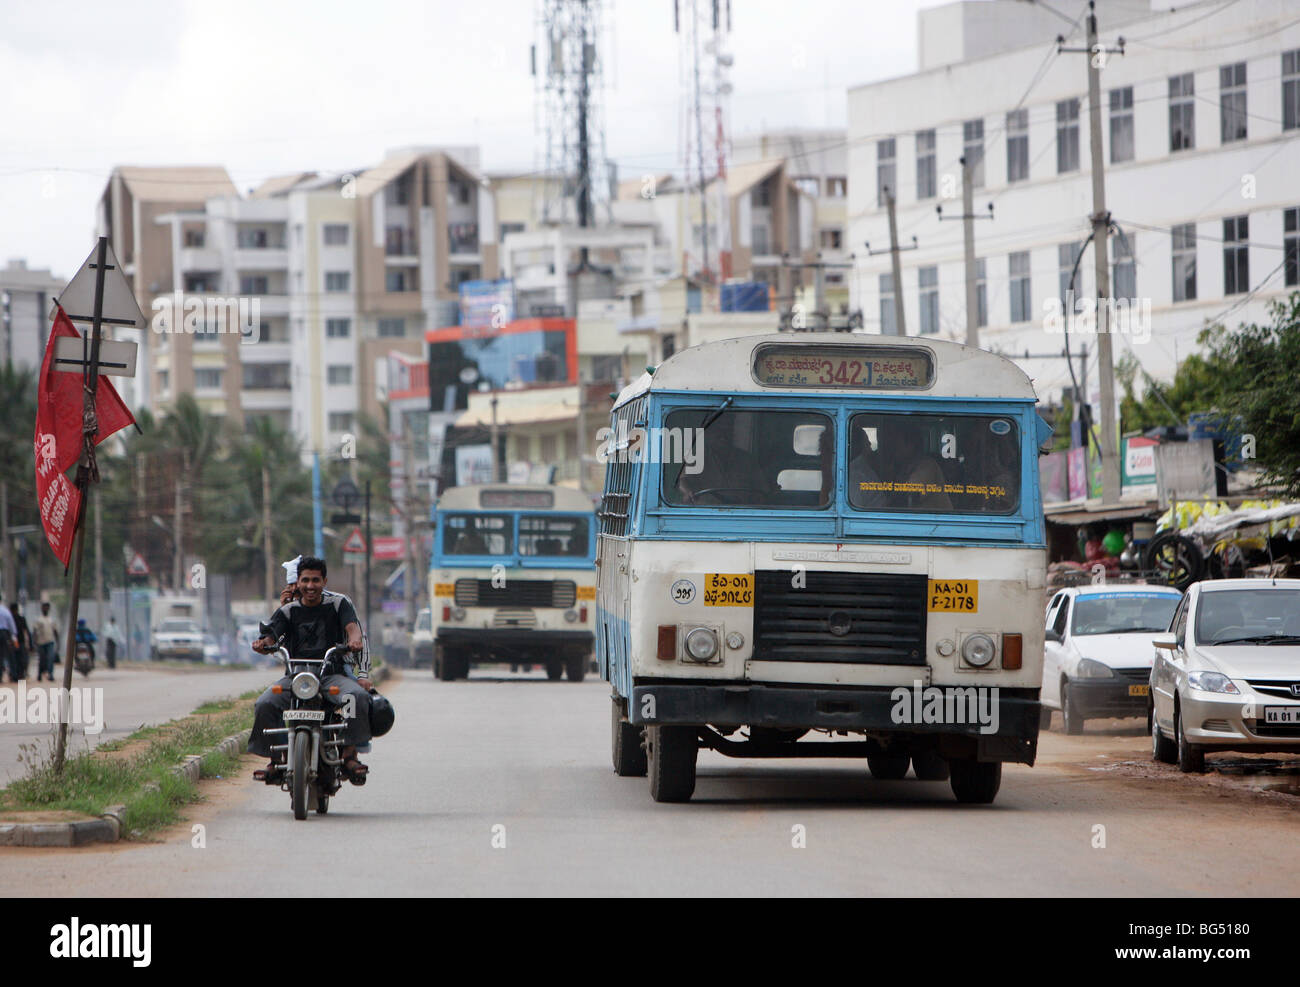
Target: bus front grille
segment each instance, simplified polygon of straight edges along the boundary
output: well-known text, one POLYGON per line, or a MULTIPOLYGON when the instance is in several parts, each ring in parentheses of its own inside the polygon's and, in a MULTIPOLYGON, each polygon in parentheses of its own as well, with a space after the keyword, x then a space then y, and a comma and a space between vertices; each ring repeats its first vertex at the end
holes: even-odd
POLYGON ((463 578, 455 582, 455 601, 457 606, 510 607, 547 607, 567 609, 573 606, 576 598, 576 584, 571 580, 537 580, 519 579, 507 576, 500 585, 494 587, 492 579, 479 579, 463 578))
POLYGON ((923 575, 814 571, 769 570, 756 572, 753 660, 769 660, 858 664, 925 665, 927 577, 923 575))

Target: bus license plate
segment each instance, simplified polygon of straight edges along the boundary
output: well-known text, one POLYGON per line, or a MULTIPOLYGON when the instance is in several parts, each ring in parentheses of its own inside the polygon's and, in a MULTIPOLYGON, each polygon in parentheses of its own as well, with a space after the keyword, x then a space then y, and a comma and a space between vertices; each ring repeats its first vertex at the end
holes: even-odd
POLYGON ((454 583, 436 583, 435 588, 434 595, 438 597, 450 597, 454 596, 454 583))
POLYGON ((736 606, 753 607, 754 579, 752 574, 710 574, 705 575, 704 602, 705 606, 736 606))
POLYGON ((1131 697, 1145 697, 1150 695, 1150 685, 1130 685, 1128 688, 1128 695, 1131 697))
POLYGON ((938 580, 930 579, 928 583, 928 598, 927 611, 932 612, 953 612, 974 613, 978 611, 978 580, 938 580))
POLYGON ((1300 707, 1266 707, 1264 720, 1266 724, 1300 725, 1300 707))
POLYGON ((323 721, 325 714, 323 710, 286 710, 283 715, 284 722, 301 721, 323 721))

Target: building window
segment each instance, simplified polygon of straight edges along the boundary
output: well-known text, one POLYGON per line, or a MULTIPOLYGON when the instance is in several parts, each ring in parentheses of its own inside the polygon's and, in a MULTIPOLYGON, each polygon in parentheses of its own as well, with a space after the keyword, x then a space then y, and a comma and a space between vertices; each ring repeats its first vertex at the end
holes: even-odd
POLYGON ((815 198, 820 196, 820 182, 818 178, 814 176, 802 176, 792 179, 793 183, 801 192, 815 198))
POLYGON ((1008 111, 1006 118, 1007 140, 1007 179, 1009 183, 1029 179, 1029 168, 1028 109, 1008 111))
POLYGON ((920 334, 936 334, 939 330, 939 318, 938 271, 937 266, 927 266, 918 269, 920 328, 920 334))
POLYGON ((1131 86, 1109 91, 1110 125, 1110 163, 1120 163, 1134 160, 1134 135, 1133 90, 1131 86))
POLYGON ((827 198, 844 198, 847 194, 847 179, 842 176, 831 176, 826 179, 827 198))
POLYGON ((184 246, 188 248, 202 248, 205 244, 205 233, 201 230, 194 230, 190 229, 185 231, 184 236, 184 246))
POLYGON ((242 276, 240 279, 240 293, 246 295, 264 295, 268 293, 269 285, 269 279, 265 276, 242 276))
POLYGON ((1228 217, 1223 220, 1224 262, 1224 294, 1228 295, 1247 292, 1249 288, 1248 225, 1248 216, 1228 217))
POLYGON ((1220 67, 1220 106, 1221 140, 1224 144, 1240 140, 1245 140, 1247 136, 1247 115, 1246 62, 1241 62, 1234 64, 1220 67))
POLYGON ((389 270, 385 276, 385 284, 387 292, 403 292, 409 290, 408 285, 407 272, 400 270, 389 270))
POLYGON ((242 385, 244 389, 288 389, 290 385, 290 365, 285 363, 244 364, 242 368, 242 385))
POLYGON ((328 318, 326 321, 326 334, 327 338, 338 339, 345 339, 350 337, 351 325, 350 319, 346 318, 328 318))
POLYGON ((1192 73, 1186 73, 1181 75, 1170 77, 1168 81, 1169 91, 1169 131, 1171 152, 1195 148, 1194 111, 1194 78, 1192 73))
POLYGON ((984 185, 984 128, 982 119, 967 121, 963 123, 963 151, 966 163, 970 170, 972 187, 981 189, 984 185))
POLYGON ((326 272, 325 277, 325 290, 328 292, 348 292, 350 289, 350 272, 326 272))
POLYGON ((842 249, 842 231, 836 227, 829 229, 824 229, 820 231, 820 245, 823 250, 838 250, 842 249))
POLYGON ((1188 223, 1172 227, 1172 245, 1173 301, 1193 300, 1197 297, 1196 284, 1196 241, 1195 224, 1188 223))
POLYGON ((222 381, 222 370, 219 368, 195 368, 195 385, 196 389, 220 389, 222 381))
POLYGON ((331 365, 327 367, 327 380, 330 385, 350 385, 352 382, 352 366, 347 364, 342 365, 331 365))
POLYGON ((886 189, 896 197, 896 143, 894 137, 877 141, 877 191, 878 207, 886 207, 886 189))
POLYGON ((764 224, 755 224, 752 229, 752 254, 758 256, 768 255, 770 251, 768 227, 764 224))
POLYGON ((500 240, 502 243, 508 234, 515 233, 522 233, 525 229, 525 223, 503 223, 499 224, 500 240))
POLYGON ((554 464, 557 458, 557 437, 554 433, 541 436, 540 441, 540 459, 542 463, 547 465, 554 464))
POLYGON ((405 336, 405 320, 402 318, 379 318, 377 324, 378 336, 382 338, 400 338, 405 336))
POLYGON ((1288 287, 1300 285, 1300 207, 1294 207, 1283 210, 1284 228, 1284 249, 1285 283, 1288 287))
POLYGON ((985 328, 988 324, 987 280, 985 259, 981 258, 976 260, 976 289, 977 303, 976 326, 985 328))
POLYGON ((330 412, 328 415, 328 430, 332 432, 348 432, 353 430, 354 415, 350 412, 330 412))
POLYGON ((917 155, 916 161, 917 200, 932 198, 936 195, 936 181, 935 130, 917 131, 916 138, 917 155))
POLYGON ((162 370, 158 372, 158 385, 160 393, 165 394, 169 391, 169 370, 162 370))
POLYGON ((1077 274, 1074 274, 1074 265, 1081 245, 1075 243, 1058 244, 1058 283, 1059 291, 1058 295, 1062 306, 1062 312, 1078 311, 1078 300, 1081 293, 1077 274), (1073 290, 1073 306, 1068 295, 1072 273, 1076 279, 1073 290))
POLYGON ((770 206, 770 199, 768 183, 762 182, 754 188, 751 194, 751 205, 757 207, 761 208, 770 206))
POLYGON ((880 307, 880 319, 882 335, 896 335, 898 331, 892 274, 880 274, 879 279, 880 307))
POLYGON ((1010 309, 1011 323, 1028 322, 1031 314, 1030 252, 1024 251, 1009 254, 1010 309))
POLYGON ((1080 102, 1078 98, 1056 102, 1057 154, 1057 174, 1079 170, 1079 112, 1080 102))
POLYGON ((345 224, 325 224, 323 227, 323 238, 325 246, 346 246, 348 242, 349 227, 345 224))
POLYGON ((1290 130, 1300 127, 1300 48, 1282 54, 1282 92, 1283 114, 1283 130, 1290 130))
POLYGON ((1111 241, 1111 249, 1114 260, 1112 267, 1112 298, 1137 299, 1134 237, 1128 234, 1113 237, 1111 241))

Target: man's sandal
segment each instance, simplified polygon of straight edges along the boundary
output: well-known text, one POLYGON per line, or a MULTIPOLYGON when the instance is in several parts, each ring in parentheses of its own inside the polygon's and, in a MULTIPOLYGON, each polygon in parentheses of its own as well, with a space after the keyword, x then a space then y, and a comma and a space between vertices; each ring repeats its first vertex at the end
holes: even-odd
POLYGON ((354 755, 343 760, 343 769, 349 780, 352 784, 360 786, 365 784, 368 772, 368 766, 363 763, 354 755))

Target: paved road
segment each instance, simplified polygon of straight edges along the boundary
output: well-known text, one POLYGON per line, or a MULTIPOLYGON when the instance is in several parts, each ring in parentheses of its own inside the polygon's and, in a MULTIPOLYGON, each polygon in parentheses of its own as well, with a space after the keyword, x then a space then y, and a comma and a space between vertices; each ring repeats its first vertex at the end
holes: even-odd
MULTIPOLYGON (((96 736, 77 731, 71 749, 77 751, 128 735, 143 726, 161 723, 187 714, 207 700, 237 695, 274 680, 275 672, 264 670, 233 670, 217 667, 172 668, 145 664, 120 664, 111 671, 100 661, 88 678, 74 673, 73 688, 103 688, 103 731, 96 736)), ((40 724, 0 722, 0 786, 21 775, 26 771, 19 761, 20 746, 33 743, 43 744, 52 737, 51 727, 40 724)), ((38 688, 49 690, 49 681, 38 684, 33 678, 26 680, 28 694, 38 688)), ((17 686, 6 682, 0 690, 14 692, 17 686)), ((56 666, 56 675, 61 675, 62 664, 56 666)))
POLYGON ((1224 792, 1161 767, 1152 778, 1125 775, 1123 760, 1149 774, 1140 725, 1119 736, 1064 737, 1058 729, 1044 737, 1040 766, 1008 768, 998 801, 991 807, 957 805, 946 783, 873 781, 859 762, 733 760, 702 753, 696 799, 685 806, 652 803, 645 779, 616 778, 608 762, 608 686, 595 680, 578 685, 517 677, 438 684, 426 673, 408 672, 388 688, 400 716, 394 732, 376 744, 369 784, 340 792, 327 816, 294 823, 286 794, 237 778, 205 784, 209 800, 159 843, 56 851, 0 850, 0 894, 233 896, 298 894, 451 895, 632 894, 743 895, 1291 895, 1297 887, 1300 865, 1284 848, 1294 844, 1300 821, 1293 798, 1224 792), (206 847, 192 847, 191 822, 203 823, 206 847), (805 827, 806 849, 792 846, 795 826, 805 827), (1105 826, 1105 848, 1095 847, 1098 826, 1105 826), (342 865, 322 866, 334 854, 342 865))

